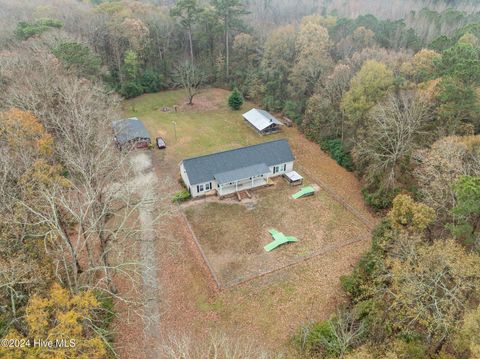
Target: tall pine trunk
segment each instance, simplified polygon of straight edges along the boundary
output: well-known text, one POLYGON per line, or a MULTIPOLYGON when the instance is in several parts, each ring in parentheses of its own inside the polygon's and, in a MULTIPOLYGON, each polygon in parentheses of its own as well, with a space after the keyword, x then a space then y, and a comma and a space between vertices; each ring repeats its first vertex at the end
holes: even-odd
POLYGON ((188 31, 189 42, 190 52, 190 58, 193 65, 194 62, 193 48, 192 37, 192 33, 191 26, 189 26, 188 31))
POLYGON ((229 77, 229 38, 228 19, 228 15, 225 15, 225 20, 224 18, 225 26, 225 38, 226 56, 226 81, 228 81, 229 77))

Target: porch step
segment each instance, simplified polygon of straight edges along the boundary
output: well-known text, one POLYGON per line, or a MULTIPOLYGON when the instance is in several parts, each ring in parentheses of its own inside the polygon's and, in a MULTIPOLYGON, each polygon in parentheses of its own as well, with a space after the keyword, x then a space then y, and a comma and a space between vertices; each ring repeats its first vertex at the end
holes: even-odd
POLYGON ((251 198, 251 194, 246 190, 242 191, 236 192, 237 198, 240 203, 242 200, 243 199, 249 197, 247 198, 251 198))

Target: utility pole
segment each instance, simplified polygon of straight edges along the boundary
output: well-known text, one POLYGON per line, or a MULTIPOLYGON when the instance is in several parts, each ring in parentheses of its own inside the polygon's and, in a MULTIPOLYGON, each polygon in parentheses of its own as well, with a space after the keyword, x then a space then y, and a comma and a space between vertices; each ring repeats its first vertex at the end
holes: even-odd
POLYGON ((174 130, 174 134, 175 142, 177 141, 177 137, 176 126, 176 122, 174 121, 172 121, 173 126, 174 130))

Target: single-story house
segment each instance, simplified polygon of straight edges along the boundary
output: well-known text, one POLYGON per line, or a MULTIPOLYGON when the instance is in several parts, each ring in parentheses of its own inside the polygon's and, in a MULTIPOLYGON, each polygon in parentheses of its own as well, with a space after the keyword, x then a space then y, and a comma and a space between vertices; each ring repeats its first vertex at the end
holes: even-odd
POLYGON ((247 112, 242 115, 246 122, 256 130, 260 134, 265 135, 273 133, 280 131, 280 127, 282 124, 279 120, 266 111, 254 108, 247 112))
POLYGON ((127 146, 131 146, 137 148, 144 148, 148 147, 151 143, 151 139, 149 134, 142 121, 135 117, 131 118, 112 121, 112 125, 114 134, 114 138, 117 144, 121 148, 127 146))
POLYGON ((278 176, 293 170, 294 157, 286 138, 249 146, 225 151, 186 159, 180 163, 180 170, 181 176, 192 197, 196 197, 214 192, 221 197, 238 192, 267 185, 270 177, 278 176))

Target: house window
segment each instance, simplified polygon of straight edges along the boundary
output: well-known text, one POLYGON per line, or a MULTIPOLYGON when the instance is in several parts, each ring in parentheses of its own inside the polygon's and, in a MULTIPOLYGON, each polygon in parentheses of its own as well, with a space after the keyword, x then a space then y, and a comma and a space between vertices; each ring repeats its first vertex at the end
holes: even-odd
POLYGON ((202 192, 204 191, 204 187, 202 183, 201 185, 197 185, 197 192, 202 192))
POLYGON ((212 189, 212 186, 211 181, 209 184, 208 182, 205 186, 205 191, 208 191, 212 189))
POLYGON ((274 174, 282 171, 285 172, 286 170, 286 164, 281 165, 275 166, 274 165, 273 172, 274 174))

